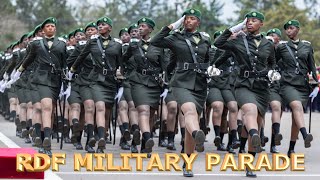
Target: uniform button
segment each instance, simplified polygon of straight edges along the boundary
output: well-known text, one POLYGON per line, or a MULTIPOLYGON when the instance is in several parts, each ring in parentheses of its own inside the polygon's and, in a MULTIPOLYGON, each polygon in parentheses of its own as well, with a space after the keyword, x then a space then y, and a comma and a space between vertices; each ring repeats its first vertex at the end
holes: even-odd
POLYGON ((52 51, 49 50, 48 52, 50 53, 52 51))
POLYGON ((257 56, 254 57, 257 58, 257 56))
POLYGON ((103 65, 106 63, 102 62, 103 65))
POLYGON ((255 50, 258 52, 258 49, 255 50))
POLYGON ((295 53, 298 53, 296 50, 295 53))
POLYGON ((198 48, 198 46, 195 47, 198 48))
POLYGON ((197 53, 194 54, 197 56, 197 53))
POLYGON ((297 55, 296 58, 297 59, 298 59, 297 55))
POLYGON ((147 54, 147 52, 144 53, 147 54))

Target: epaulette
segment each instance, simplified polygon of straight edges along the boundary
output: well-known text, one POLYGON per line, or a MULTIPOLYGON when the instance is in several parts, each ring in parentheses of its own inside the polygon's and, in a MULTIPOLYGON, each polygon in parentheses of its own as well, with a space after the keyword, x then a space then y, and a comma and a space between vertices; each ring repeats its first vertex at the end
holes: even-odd
POLYGON ((100 36, 96 34, 94 35, 92 35, 90 39, 96 39, 100 36))
POLYGON ((279 44, 285 44, 289 41, 279 41, 279 44))
POLYGON ((301 42, 311 44, 311 42, 310 41, 302 40, 301 41, 301 42))
POLYGON ((38 40, 42 40, 44 38, 40 37, 36 37, 32 39, 34 40, 32 41, 38 40))
POLYGON ((131 41, 129 42, 134 43, 138 43, 140 40, 136 38, 133 38, 129 40, 131 41))
POLYGON ((114 41, 119 43, 122 44, 122 41, 120 39, 116 38, 114 38, 114 41))
POLYGON ((26 48, 24 48, 19 51, 22 52, 26 51, 26 48))
POLYGON ((8 60, 12 58, 14 56, 11 54, 7 56, 6 55, 5 59, 8 60))
POLYGON ((12 51, 12 52, 16 52, 20 51, 20 48, 17 48, 12 51))
POLYGON ((79 43, 78 41, 79 45, 84 45, 88 42, 86 41, 79 41, 79 43))
POLYGON ((213 45, 211 45, 211 48, 216 50, 218 48, 213 45))
POLYGON ((200 34, 209 38, 210 38, 210 35, 208 33, 204 32, 200 32, 200 34))
POLYGON ((122 46, 128 46, 130 44, 128 43, 123 43, 122 46))
POLYGON ((58 40, 62 41, 66 43, 66 40, 64 38, 58 37, 58 40))
POLYGON ((73 46, 68 46, 67 47, 66 46, 67 50, 71 50, 76 48, 73 46))

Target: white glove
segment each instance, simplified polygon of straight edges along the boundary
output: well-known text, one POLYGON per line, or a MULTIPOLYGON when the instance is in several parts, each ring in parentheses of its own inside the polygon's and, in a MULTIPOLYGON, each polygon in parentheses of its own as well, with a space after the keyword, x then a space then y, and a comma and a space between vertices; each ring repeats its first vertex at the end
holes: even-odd
POLYGON ((119 103, 123 94, 124 88, 122 87, 120 87, 114 99, 117 99, 118 104, 119 103))
POLYGON ((17 81, 20 77, 22 72, 21 73, 18 69, 13 76, 12 79, 15 81, 13 82, 17 81))
POLYGON ((247 36, 247 34, 242 30, 240 30, 237 34, 237 36, 247 36))
POLYGON ((273 42, 274 42, 274 38, 271 36, 266 36, 266 39, 271 40, 273 42))
POLYGON ((16 70, 14 69, 11 74, 10 77, 12 79, 14 79, 14 76, 16 72, 16 70))
POLYGON ((0 82, 0 87, 5 83, 4 79, 3 81, 2 79, 0 82))
POLYGON ((63 95, 66 95, 66 99, 68 99, 68 98, 71 94, 71 83, 68 83, 68 87, 67 87, 66 91, 63 92, 63 95))
POLYGON ((173 26, 172 30, 175 30, 179 28, 183 22, 185 18, 185 15, 182 17, 177 21, 171 24, 172 28, 173 26))
POLYGON ((218 76, 222 73, 221 72, 219 69, 214 66, 216 65, 211 65, 213 66, 209 66, 207 70, 207 74, 211 77, 214 76, 218 76))
POLYGON ((3 76, 4 81, 5 80, 8 80, 9 77, 6 71, 3 76))
POLYGON ((165 88, 163 92, 160 96, 161 99, 163 96, 163 100, 165 100, 165 98, 166 98, 168 93, 168 89, 166 87, 166 90, 165 88))
POLYGON ((281 77, 280 73, 274 70, 269 70, 268 73, 268 77, 271 82, 280 80, 281 78, 281 77))
POLYGON ((14 79, 12 79, 6 83, 6 88, 9 88, 7 89, 11 88, 11 85, 15 82, 14 79))
POLYGON ((313 102, 314 98, 317 97, 319 91, 319 87, 315 87, 313 91, 313 92, 308 96, 311 97, 311 102, 313 102))
POLYGON ((243 29, 246 24, 247 20, 247 18, 244 18, 246 19, 242 22, 234 26, 229 29, 232 33, 236 33, 243 29))
POLYGON ((7 81, 5 81, 0 87, 0 92, 2 92, 3 93, 6 87, 7 81))
POLYGON ((67 78, 68 80, 72 80, 72 77, 74 73, 70 71, 68 71, 67 78))
POLYGON ((60 100, 63 96, 64 90, 63 89, 63 85, 62 83, 59 95, 60 100))

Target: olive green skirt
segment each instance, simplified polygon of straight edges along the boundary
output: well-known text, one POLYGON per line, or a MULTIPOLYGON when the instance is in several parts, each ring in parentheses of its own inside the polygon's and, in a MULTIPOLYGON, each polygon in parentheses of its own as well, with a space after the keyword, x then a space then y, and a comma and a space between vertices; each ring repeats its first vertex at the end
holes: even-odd
POLYGON ((176 98, 175 98, 171 88, 170 88, 168 92, 166 99, 165 97, 165 102, 168 103, 172 101, 177 101, 176 98))
POLYGON ((124 97, 127 102, 133 101, 131 91, 131 86, 129 87, 124 86, 124 91, 123 95, 124 97))
POLYGON ((269 89, 261 90, 263 89, 252 89, 250 90, 246 87, 236 87, 235 92, 235 97, 239 107, 241 108, 244 105, 250 103, 252 103, 256 105, 259 113, 260 113, 261 116, 264 116, 267 111, 267 110, 269 103, 270 93, 269 89))
POLYGON ((235 98, 233 94, 231 89, 223 89, 223 90, 216 88, 210 88, 209 91, 208 96, 206 101, 207 105, 211 105, 212 103, 217 101, 224 102, 226 104, 230 102, 231 101, 235 101, 235 98))
POLYGON ((107 87, 102 84, 98 83, 96 83, 88 87, 90 87, 91 94, 93 95, 93 99, 95 103, 96 102, 102 101, 111 106, 113 106, 115 100, 114 99, 116 95, 117 91, 116 88, 112 87, 107 87))
POLYGON ((8 94, 8 98, 10 99, 13 98, 17 98, 18 96, 16 91, 16 87, 13 85, 11 85, 11 88, 7 89, 8 94))
POLYGON ((186 103, 190 102, 195 104, 197 112, 200 115, 202 112, 204 105, 204 104, 206 101, 207 94, 207 90, 205 89, 197 91, 187 89, 183 88, 176 87, 172 87, 172 89, 174 96, 176 99, 179 105, 181 106, 186 103))
POLYGON ((80 89, 78 84, 74 83, 72 83, 71 88, 71 93, 68 99, 67 99, 69 104, 76 104, 74 103, 81 104, 82 102, 82 100, 80 94, 80 89))
POLYGON ((274 82, 276 83, 271 84, 270 89, 270 102, 275 101, 283 102, 282 101, 282 99, 280 95, 280 83, 278 82, 274 82))
POLYGON ((296 101, 300 101, 304 107, 306 107, 308 103, 309 97, 310 92, 309 87, 301 86, 295 86, 284 84, 286 85, 281 85, 280 92, 281 97, 282 97, 285 104, 285 105, 289 105, 291 102, 296 101))
POLYGON ((50 98, 54 101, 56 101, 58 99, 60 91, 60 86, 59 88, 55 87, 46 86, 46 85, 37 84, 37 89, 38 89, 37 91, 39 95, 40 100, 39 103, 42 99, 46 98, 50 98))
POLYGON ((153 108, 156 109, 158 109, 160 99, 161 89, 159 86, 152 87, 148 87, 142 84, 131 82, 131 93, 133 101, 136 107, 140 106, 141 105, 148 105, 153 108))
POLYGON ((25 103, 29 102, 28 99, 27 94, 27 90, 24 88, 19 87, 21 88, 17 89, 17 93, 19 101, 19 103, 25 103))
POLYGON ((79 91, 82 102, 83 102, 87 100, 92 100, 94 99, 93 96, 94 91, 93 93, 92 90, 91 85, 83 85, 79 86, 79 91))

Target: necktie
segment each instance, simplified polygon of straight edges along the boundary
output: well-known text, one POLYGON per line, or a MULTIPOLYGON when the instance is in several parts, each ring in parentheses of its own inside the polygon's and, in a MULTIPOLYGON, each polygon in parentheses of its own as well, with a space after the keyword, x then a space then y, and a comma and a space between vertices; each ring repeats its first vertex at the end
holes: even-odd
POLYGON ((51 39, 47 39, 47 41, 49 49, 52 47, 53 42, 54 38, 49 38, 51 39))

